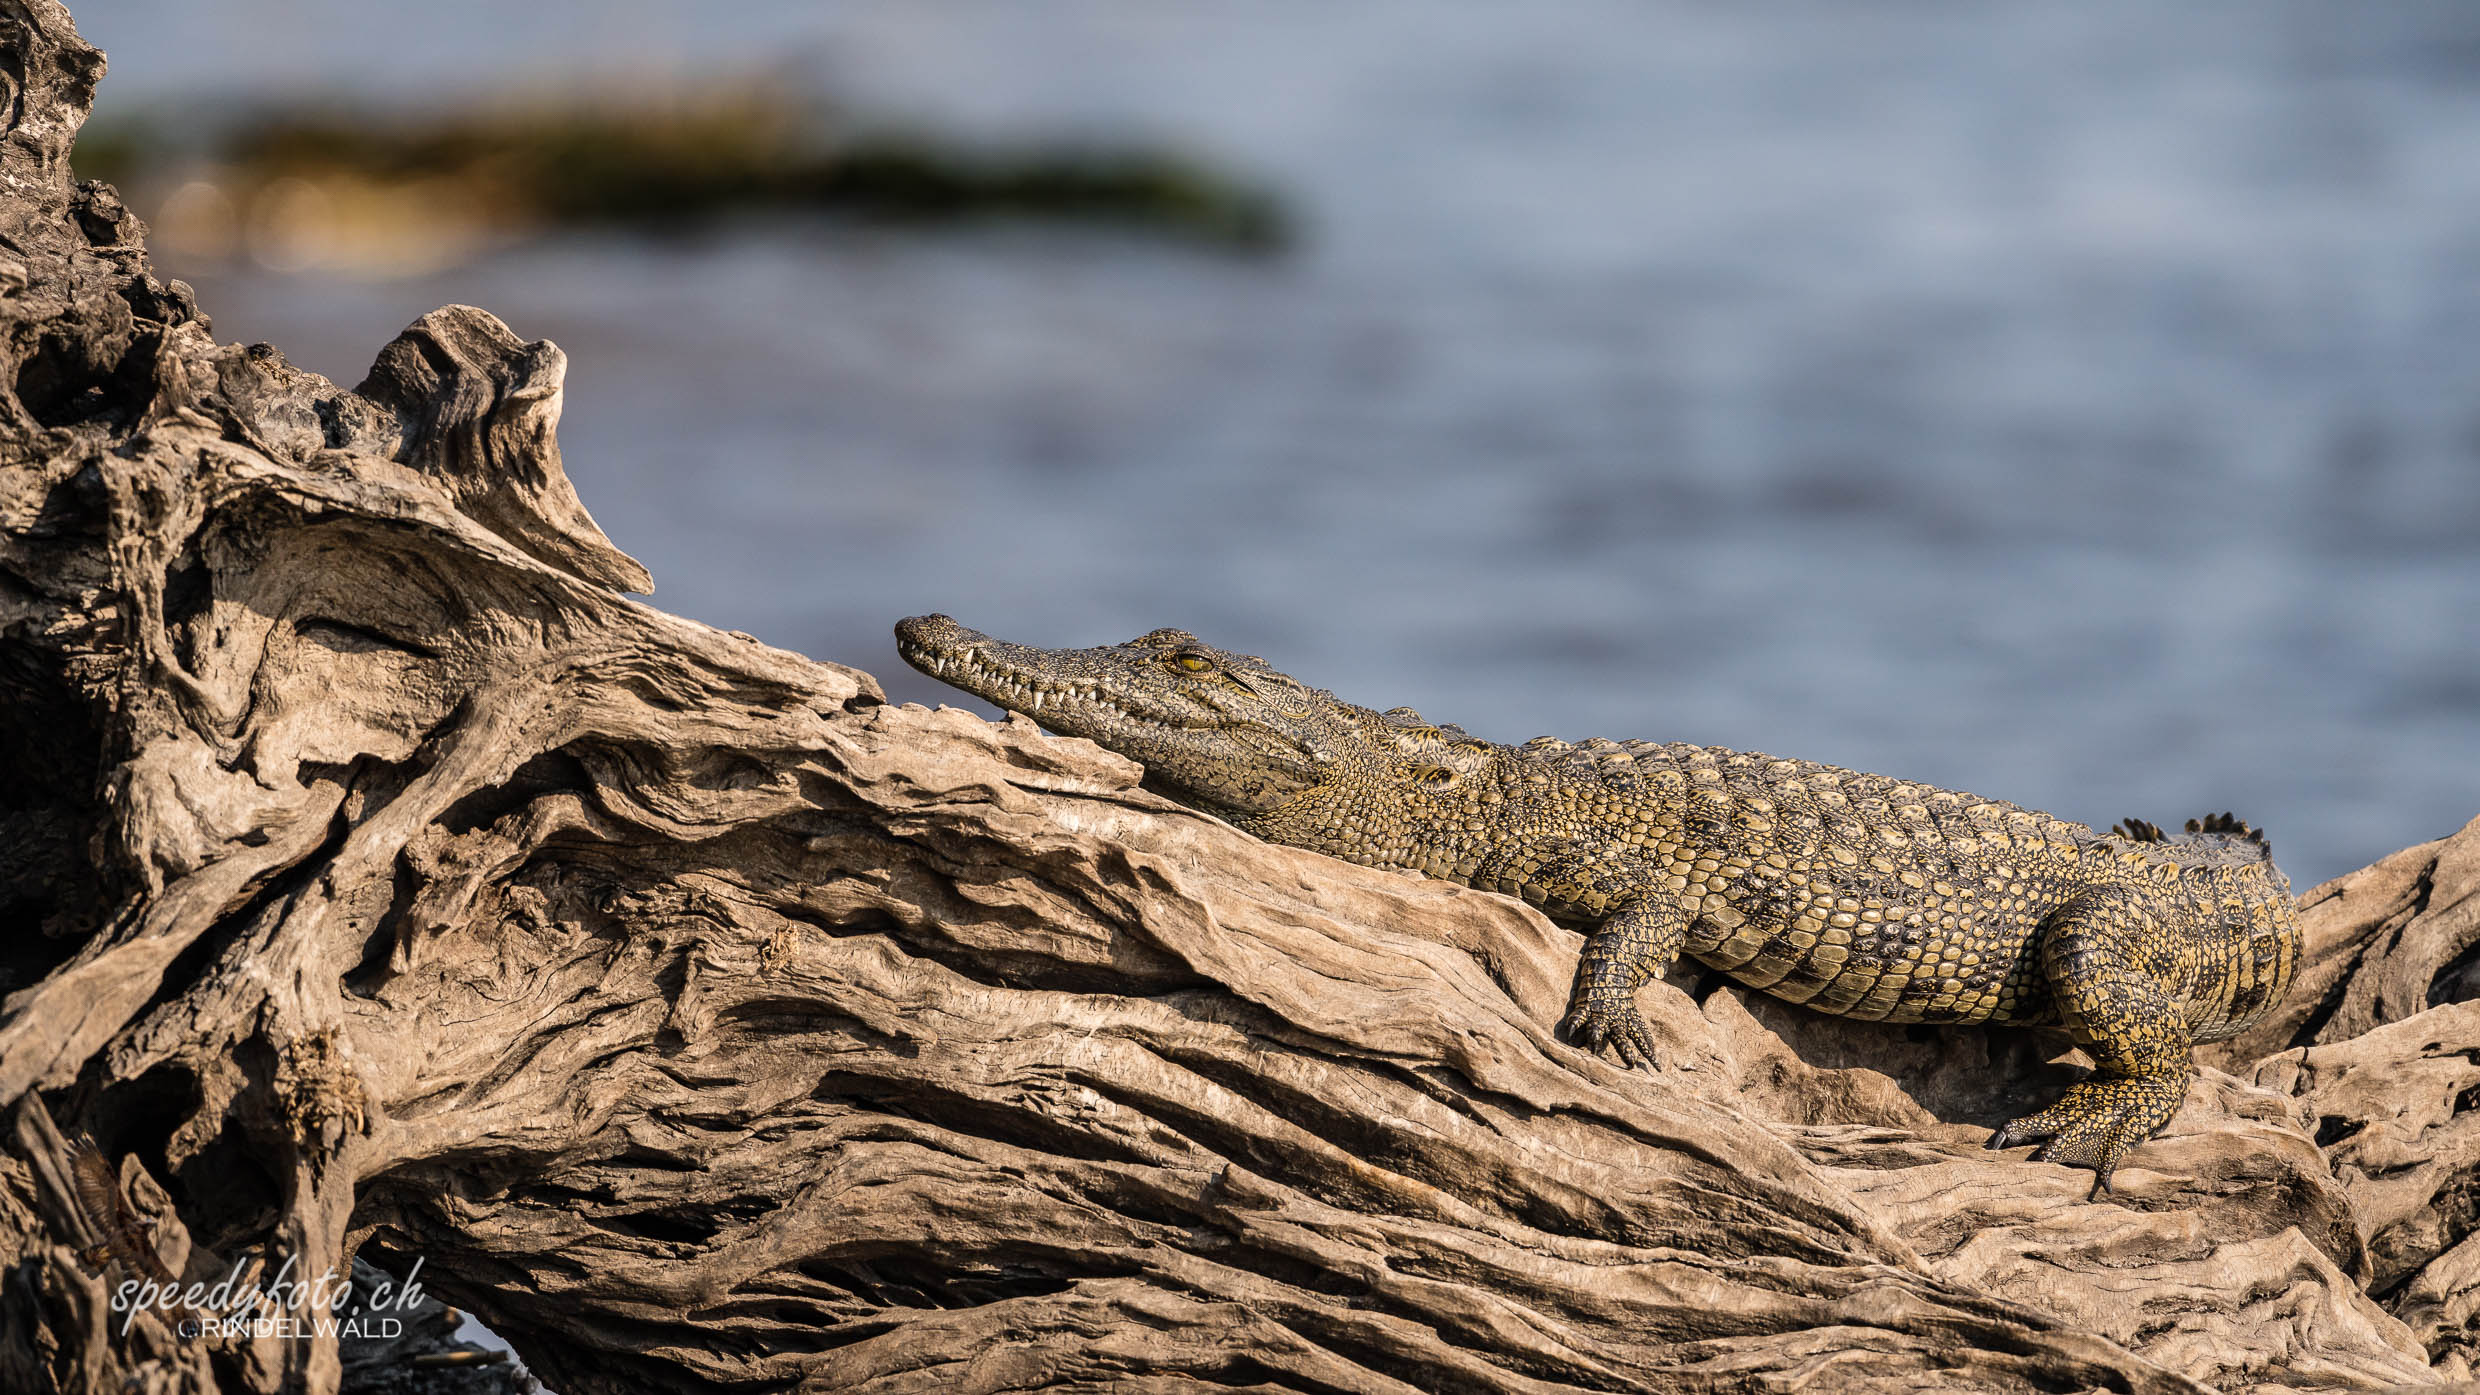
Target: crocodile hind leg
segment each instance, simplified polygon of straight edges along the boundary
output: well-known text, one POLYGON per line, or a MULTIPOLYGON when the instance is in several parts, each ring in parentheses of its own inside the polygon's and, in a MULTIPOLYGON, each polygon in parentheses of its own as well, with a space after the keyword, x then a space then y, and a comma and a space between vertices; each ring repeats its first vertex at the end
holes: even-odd
POLYGON ((2182 1102, 2192 1070, 2192 1032, 2171 977, 2180 962, 2169 932, 2123 895, 2099 893, 2080 898, 2062 909, 2043 930, 2040 949, 2045 979, 2065 1028, 2096 1062, 2095 1074, 2069 1087, 2055 1104, 2003 1126, 1987 1143, 1992 1150, 2041 1141, 2032 1159, 2093 1169, 2096 1195, 2110 1190, 2111 1173, 2130 1150, 2162 1129, 2182 1102))
POLYGON ((1687 921, 1678 909, 1667 901, 1646 901, 1632 903, 1601 922, 1589 935, 1582 953, 1568 1011, 1556 1029, 1559 1035, 1588 1050, 1612 1049, 1627 1066, 1653 1069, 1656 1054, 1652 1038, 1636 1002, 1637 990, 1675 959, 1685 941, 1687 921))

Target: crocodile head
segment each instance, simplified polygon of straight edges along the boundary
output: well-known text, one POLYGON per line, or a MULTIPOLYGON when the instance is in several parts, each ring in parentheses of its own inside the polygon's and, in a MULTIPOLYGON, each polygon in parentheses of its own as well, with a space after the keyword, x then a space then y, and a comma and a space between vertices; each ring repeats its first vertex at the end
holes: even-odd
POLYGON ((1196 805, 1245 815, 1269 813, 1315 797, 1317 792, 1370 767, 1378 759, 1364 732, 1376 715, 1303 685, 1253 657, 1214 649, 1183 630, 1160 629, 1119 645, 1082 649, 1044 649, 1008 643, 963 627, 943 614, 909 618, 895 626, 899 652, 915 668, 1007 710, 1025 714, 1056 734, 1083 737, 1145 765, 1149 784, 1196 805))

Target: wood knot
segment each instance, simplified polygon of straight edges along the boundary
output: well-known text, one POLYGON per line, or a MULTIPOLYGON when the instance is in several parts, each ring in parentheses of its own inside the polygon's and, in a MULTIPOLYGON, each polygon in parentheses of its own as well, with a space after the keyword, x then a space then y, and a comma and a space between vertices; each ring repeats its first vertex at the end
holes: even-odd
POLYGON ((304 1151, 327 1153, 335 1151, 349 1134, 367 1131, 370 1100, 358 1072, 351 1066, 334 1027, 327 1027, 291 1041, 284 1049, 272 1088, 279 1115, 304 1151))

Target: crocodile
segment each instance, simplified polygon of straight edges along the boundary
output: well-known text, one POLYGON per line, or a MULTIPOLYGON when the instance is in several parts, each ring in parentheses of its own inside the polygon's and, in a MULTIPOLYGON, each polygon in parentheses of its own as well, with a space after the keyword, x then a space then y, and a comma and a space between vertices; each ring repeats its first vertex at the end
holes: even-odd
POLYGON ((2280 1001, 2300 960, 2301 936, 2288 885, 2263 834, 2227 813, 2189 822, 2183 836, 2132 818, 2105 832, 2015 805, 1824 764, 1680 743, 1539 738, 1514 747, 1481 740, 1405 708, 1365 709, 1175 628, 1103 648, 1045 649, 1003 642, 931 614, 898 623, 898 653, 917 669, 1065 736, 1083 737, 1142 764, 1147 786, 1267 840, 1518 896, 1587 935, 1560 1036, 1633 1068, 1659 1064, 1636 992, 1682 953, 1749 986, 1829 1014, 1888 1023, 2006 1023, 2063 1028, 2095 1064, 2054 1103, 1994 1131, 1990 1149, 2037 1144, 2033 1159, 2091 1169, 2098 1196, 2128 1152, 2170 1121, 2193 1073, 2192 1045, 2234 1037, 2280 1001))

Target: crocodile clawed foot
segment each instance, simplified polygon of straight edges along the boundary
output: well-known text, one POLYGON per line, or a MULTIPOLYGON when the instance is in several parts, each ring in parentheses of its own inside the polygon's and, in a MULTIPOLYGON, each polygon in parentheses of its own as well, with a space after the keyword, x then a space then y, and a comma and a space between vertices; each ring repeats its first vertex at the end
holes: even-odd
POLYGON ((1579 995, 1556 1029, 1559 1036, 1586 1050, 1613 1054, 1625 1067, 1652 1070, 1657 1066, 1657 1053, 1648 1028, 1631 995, 1579 995))
POLYGON ((2039 1142, 2030 1160, 2091 1169, 2096 1174, 2093 1196, 2112 1192, 2111 1177, 2120 1161, 2137 1145, 2153 1136, 2172 1117, 2185 1093, 2185 1076, 2099 1077, 2071 1084, 2056 1104, 2005 1124, 1984 1145, 1994 1151, 2039 1142))

